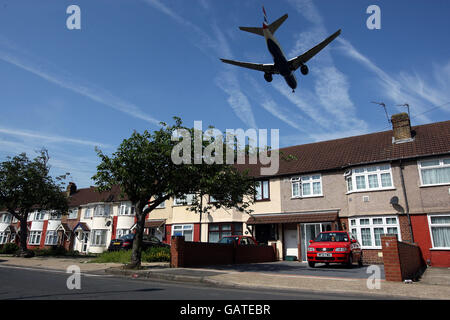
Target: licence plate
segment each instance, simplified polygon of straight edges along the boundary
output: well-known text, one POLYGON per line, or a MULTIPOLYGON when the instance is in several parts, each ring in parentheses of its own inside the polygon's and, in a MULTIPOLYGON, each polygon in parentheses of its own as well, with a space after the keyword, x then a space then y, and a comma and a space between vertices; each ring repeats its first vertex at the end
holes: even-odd
POLYGON ((118 242, 115 242, 114 245, 120 245, 122 243, 118 242))
POLYGON ((332 254, 330 253, 317 253, 317 256, 320 257, 332 257, 332 254))

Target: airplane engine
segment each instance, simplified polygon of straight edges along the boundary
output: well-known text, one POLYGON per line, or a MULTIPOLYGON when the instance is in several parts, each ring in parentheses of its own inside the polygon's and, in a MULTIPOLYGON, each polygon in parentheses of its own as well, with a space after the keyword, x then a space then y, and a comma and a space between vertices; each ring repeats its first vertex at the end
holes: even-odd
POLYGON ((273 79, 272 74, 268 73, 266 73, 265 72, 264 77, 267 82, 271 82, 273 79))
POLYGON ((306 65, 302 65, 300 69, 300 70, 303 75, 307 75, 309 71, 308 67, 306 65))

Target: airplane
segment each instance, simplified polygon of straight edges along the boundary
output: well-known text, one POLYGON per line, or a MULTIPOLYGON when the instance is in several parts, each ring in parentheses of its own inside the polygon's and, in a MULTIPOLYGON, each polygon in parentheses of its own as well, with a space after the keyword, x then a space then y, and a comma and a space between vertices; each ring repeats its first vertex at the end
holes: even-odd
POLYGON ((320 43, 303 54, 289 60, 287 60, 280 45, 274 36, 275 32, 288 17, 287 13, 269 25, 265 9, 263 6, 264 19, 262 28, 254 27, 239 27, 240 30, 256 34, 265 37, 268 49, 272 56, 274 63, 272 64, 263 64, 235 61, 234 60, 220 59, 220 60, 225 63, 264 72, 264 77, 267 82, 271 82, 273 79, 272 74, 279 74, 284 77, 285 81, 294 93, 297 86, 297 81, 294 73, 299 67, 302 75, 307 75, 309 71, 306 63, 332 41, 341 34, 341 29, 340 29, 320 43))

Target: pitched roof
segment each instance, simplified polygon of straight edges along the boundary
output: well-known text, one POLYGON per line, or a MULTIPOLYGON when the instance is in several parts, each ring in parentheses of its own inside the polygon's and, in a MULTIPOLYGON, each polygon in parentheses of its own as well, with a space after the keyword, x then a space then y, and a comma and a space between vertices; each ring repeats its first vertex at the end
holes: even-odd
MULTIPOLYGON (((297 159, 288 161, 280 157, 279 170, 276 176, 332 170, 340 169, 357 165, 404 159, 446 154, 450 154, 450 121, 445 121, 412 127, 413 141, 401 143, 393 143, 392 139, 393 135, 393 130, 326 141, 282 148, 279 150, 286 156, 292 155, 297 159)), ((250 175, 256 178, 261 176, 260 171, 261 165, 240 164, 235 166, 240 170, 248 169, 250 175)))
POLYGON ((111 190, 102 192, 98 192, 96 187, 83 188, 79 189, 69 197, 69 207, 76 207, 82 205, 89 204, 87 203, 107 202, 124 201, 128 200, 126 196, 122 197, 121 194, 120 187, 116 185, 111 188, 111 190))

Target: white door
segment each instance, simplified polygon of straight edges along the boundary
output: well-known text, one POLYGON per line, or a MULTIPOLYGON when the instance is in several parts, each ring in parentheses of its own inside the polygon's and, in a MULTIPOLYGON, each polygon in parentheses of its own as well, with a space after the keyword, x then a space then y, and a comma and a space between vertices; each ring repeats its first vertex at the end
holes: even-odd
POLYGON ((295 256, 298 260, 298 247, 297 230, 295 229, 286 229, 284 231, 284 235, 285 239, 284 241, 286 249, 286 256, 295 256))

